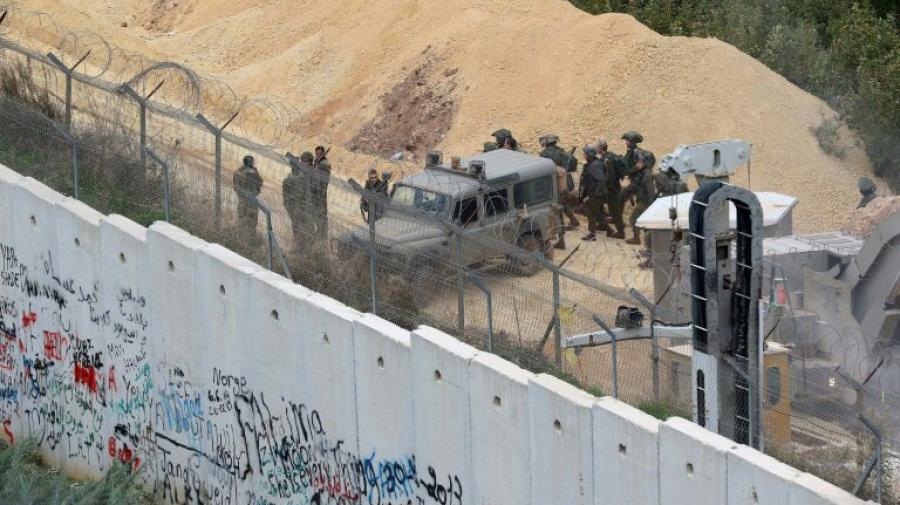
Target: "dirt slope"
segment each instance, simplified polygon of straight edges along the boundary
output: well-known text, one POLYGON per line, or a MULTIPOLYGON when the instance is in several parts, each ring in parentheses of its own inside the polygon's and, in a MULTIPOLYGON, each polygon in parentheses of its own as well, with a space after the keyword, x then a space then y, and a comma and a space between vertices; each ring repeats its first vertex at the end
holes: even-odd
MULTIPOLYGON (((498 127, 510 128, 526 149, 535 150, 538 135, 557 132, 567 146, 608 137, 614 149, 621 150, 620 133, 630 129, 640 130, 646 138, 645 146, 661 157, 679 144, 738 137, 754 143, 751 181, 753 189, 778 191, 800 197, 794 228, 804 232, 840 228, 858 199, 855 182, 858 176, 872 172, 864 155, 845 131, 848 155, 843 161, 824 155, 810 129, 835 114, 826 105, 731 46, 716 40, 660 36, 627 15, 591 16, 560 0, 192 0, 21 0, 19 6, 51 13, 57 20, 98 31, 116 45, 181 62, 222 78, 243 94, 276 96, 301 110, 313 130, 327 132, 333 142, 383 152, 411 148, 419 151, 434 143, 446 152, 472 152, 498 127), (439 100, 440 104, 417 105, 421 100, 439 100), (370 144, 374 131, 382 143, 370 144), (394 113, 393 121, 376 119, 394 113)), ((747 185, 745 171, 734 182, 747 185)))

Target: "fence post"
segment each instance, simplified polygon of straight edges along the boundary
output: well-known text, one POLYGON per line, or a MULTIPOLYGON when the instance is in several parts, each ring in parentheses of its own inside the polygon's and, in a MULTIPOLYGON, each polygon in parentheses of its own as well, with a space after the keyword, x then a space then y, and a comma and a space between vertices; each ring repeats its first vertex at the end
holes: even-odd
POLYGON ((80 190, 79 186, 80 182, 77 141, 66 126, 60 124, 54 121, 51 124, 59 135, 63 137, 66 142, 70 144, 72 157, 72 174, 74 199, 80 199, 80 190))
POLYGON ((140 159, 142 168, 146 171, 146 159, 147 155, 145 151, 147 147, 147 103, 152 96, 160 89, 166 80, 162 80, 147 96, 143 97, 136 92, 128 83, 122 84, 118 89, 118 91, 132 98, 139 105, 140 119, 140 141, 141 157, 140 159))
POLYGON ((457 240, 456 249, 456 260, 458 291, 458 298, 457 302, 458 308, 457 327, 459 339, 465 337, 465 290, 466 276, 463 263, 463 234, 454 231, 457 240))
POLYGON ((222 173, 222 135, 224 131, 238 115, 240 111, 233 114, 221 127, 217 127, 200 113, 195 116, 197 120, 214 135, 215 141, 215 208, 214 212, 215 226, 217 231, 221 231, 222 197, 221 179, 222 173))
POLYGON ((51 63, 59 68, 66 75, 65 108, 65 123, 67 127, 71 128, 72 118, 72 93, 73 75, 74 71, 80 64, 84 62, 91 53, 89 49, 82 58, 77 61, 72 67, 68 67, 55 55, 51 52, 46 54, 51 63))
POLYGON ((650 313, 651 349, 652 373, 652 382, 654 401, 660 401, 660 377, 659 373, 660 363, 660 351, 659 340, 654 330, 654 326, 656 319, 656 311, 657 305, 652 303, 638 291, 634 288, 631 288, 628 293, 642 304, 650 313))
POLYGON ((377 256, 375 220, 373 217, 376 207, 376 202, 372 195, 367 192, 362 196, 367 200, 369 211, 368 219, 369 239, 370 278, 370 284, 372 313, 376 316, 378 313, 377 280, 376 268, 377 270, 377 256))
POLYGON ((493 334, 492 296, 491 291, 475 274, 469 272, 467 275, 475 286, 484 293, 486 299, 487 315, 487 335, 486 348, 488 352, 493 352, 492 348, 493 334))
POLYGON ((169 165, 150 148, 145 148, 144 151, 148 156, 162 168, 163 172, 163 200, 165 221, 170 223, 170 209, 169 186, 169 165))
POLYGON ((560 281, 558 269, 554 268, 552 271, 553 293, 553 314, 554 336, 554 360, 556 365, 561 368, 562 366, 561 330, 560 309, 560 281))
POLYGON ((597 324, 610 336, 612 353, 612 372, 613 394, 614 398, 618 399, 618 388, 617 365, 617 338, 613 330, 605 324, 605 322, 597 316, 593 314, 592 318, 596 324, 597 324))

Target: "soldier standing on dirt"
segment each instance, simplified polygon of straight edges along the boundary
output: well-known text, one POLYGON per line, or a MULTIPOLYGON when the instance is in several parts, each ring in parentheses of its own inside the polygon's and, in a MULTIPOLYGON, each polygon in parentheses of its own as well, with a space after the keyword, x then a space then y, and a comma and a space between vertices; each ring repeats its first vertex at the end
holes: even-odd
POLYGON ((309 178, 313 171, 313 154, 307 151, 301 154, 299 163, 295 163, 296 158, 292 158, 291 173, 283 182, 282 189, 284 206, 290 218, 295 249, 300 250, 302 243, 302 234, 308 231, 310 206, 309 178))
POLYGON ((621 182, 623 175, 618 165, 620 164, 620 157, 617 155, 608 151, 608 146, 607 142, 603 140, 599 140, 596 147, 598 159, 602 162, 605 170, 606 190, 606 202, 611 220, 617 231, 613 231, 611 227, 607 226, 606 232, 608 237, 620 239, 625 239, 623 215, 624 200, 621 196, 622 189, 621 182))
POLYGON ((326 239, 328 234, 327 197, 328 186, 330 181, 331 170, 331 166, 330 162, 327 158, 327 152, 323 146, 317 146, 315 149, 315 157, 312 165, 316 169, 311 172, 310 189, 311 197, 312 223, 315 228, 315 237, 322 239, 326 239))
POLYGON ((233 188, 238 197, 238 207, 237 211, 238 225, 240 232, 252 238, 255 243, 258 239, 256 229, 258 221, 259 209, 254 200, 260 195, 263 184, 263 180, 256 167, 253 156, 248 155, 243 158, 243 165, 233 174, 233 188))
MULTIPOLYGON (((369 168, 368 175, 365 185, 365 190, 372 192, 385 198, 388 198, 388 189, 390 176, 390 172, 385 172, 383 177, 379 178, 378 171, 374 168, 369 168)), ((367 223, 371 220, 377 221, 383 214, 383 209, 381 205, 376 204, 372 210, 366 198, 361 198, 360 206, 361 210, 366 216, 367 223)))
POLYGON ((629 223, 632 228, 634 234, 632 238, 625 240, 627 244, 637 245, 641 244, 641 238, 640 233, 636 225, 637 220, 643 212, 645 212, 654 201, 656 192, 652 175, 649 169, 645 167, 646 159, 643 154, 639 153, 635 155, 635 172, 632 172, 630 185, 623 190, 622 195, 622 201, 634 198, 636 203, 629 217, 629 223))
POLYGON ((598 158, 596 147, 586 145, 583 149, 585 164, 582 174, 580 188, 579 201, 586 204, 586 212, 588 219, 589 233, 581 239, 588 241, 596 241, 596 232, 600 229, 609 229, 608 219, 604 209, 606 201, 606 171, 603 162, 598 158))
MULTIPOLYGON (((559 203, 563 207, 562 212, 569 220, 569 229, 579 228, 580 224, 574 213, 574 208, 577 204, 577 198, 574 181, 572 174, 576 171, 578 162, 573 153, 568 153, 558 146, 558 135, 551 134, 539 138, 539 142, 543 149, 539 156, 552 160, 557 168, 559 203)), ((561 228, 564 223, 560 222, 561 228)))

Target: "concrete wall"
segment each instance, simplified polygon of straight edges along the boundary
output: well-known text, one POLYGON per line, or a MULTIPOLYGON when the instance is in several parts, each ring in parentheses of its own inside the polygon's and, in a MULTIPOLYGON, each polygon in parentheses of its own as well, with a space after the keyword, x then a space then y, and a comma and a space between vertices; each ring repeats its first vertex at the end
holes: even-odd
POLYGON ((778 503, 805 504, 859 503, 845 493, 683 420, 661 422, 610 398, 597 399, 550 376, 537 376, 428 327, 409 332, 371 315, 365 315, 268 272, 217 245, 211 245, 163 222, 146 229, 120 216, 106 217, 0 166, 0 433, 8 442, 34 436, 47 458, 75 476, 96 477, 118 460, 137 469, 162 502, 176 504, 431 504, 448 505, 557 504, 634 505, 778 503))

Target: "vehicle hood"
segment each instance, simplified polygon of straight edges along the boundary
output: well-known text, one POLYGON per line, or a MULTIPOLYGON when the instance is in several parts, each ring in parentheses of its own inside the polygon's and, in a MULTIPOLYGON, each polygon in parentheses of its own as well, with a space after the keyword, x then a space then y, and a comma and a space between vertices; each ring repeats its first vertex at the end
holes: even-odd
MULTIPOLYGON (((384 217, 375 222, 376 244, 380 246, 388 247, 447 236, 447 232, 442 226, 422 220, 414 220, 389 217, 384 217)), ((354 238, 362 242, 369 242, 369 228, 362 228, 351 232, 354 238)))

